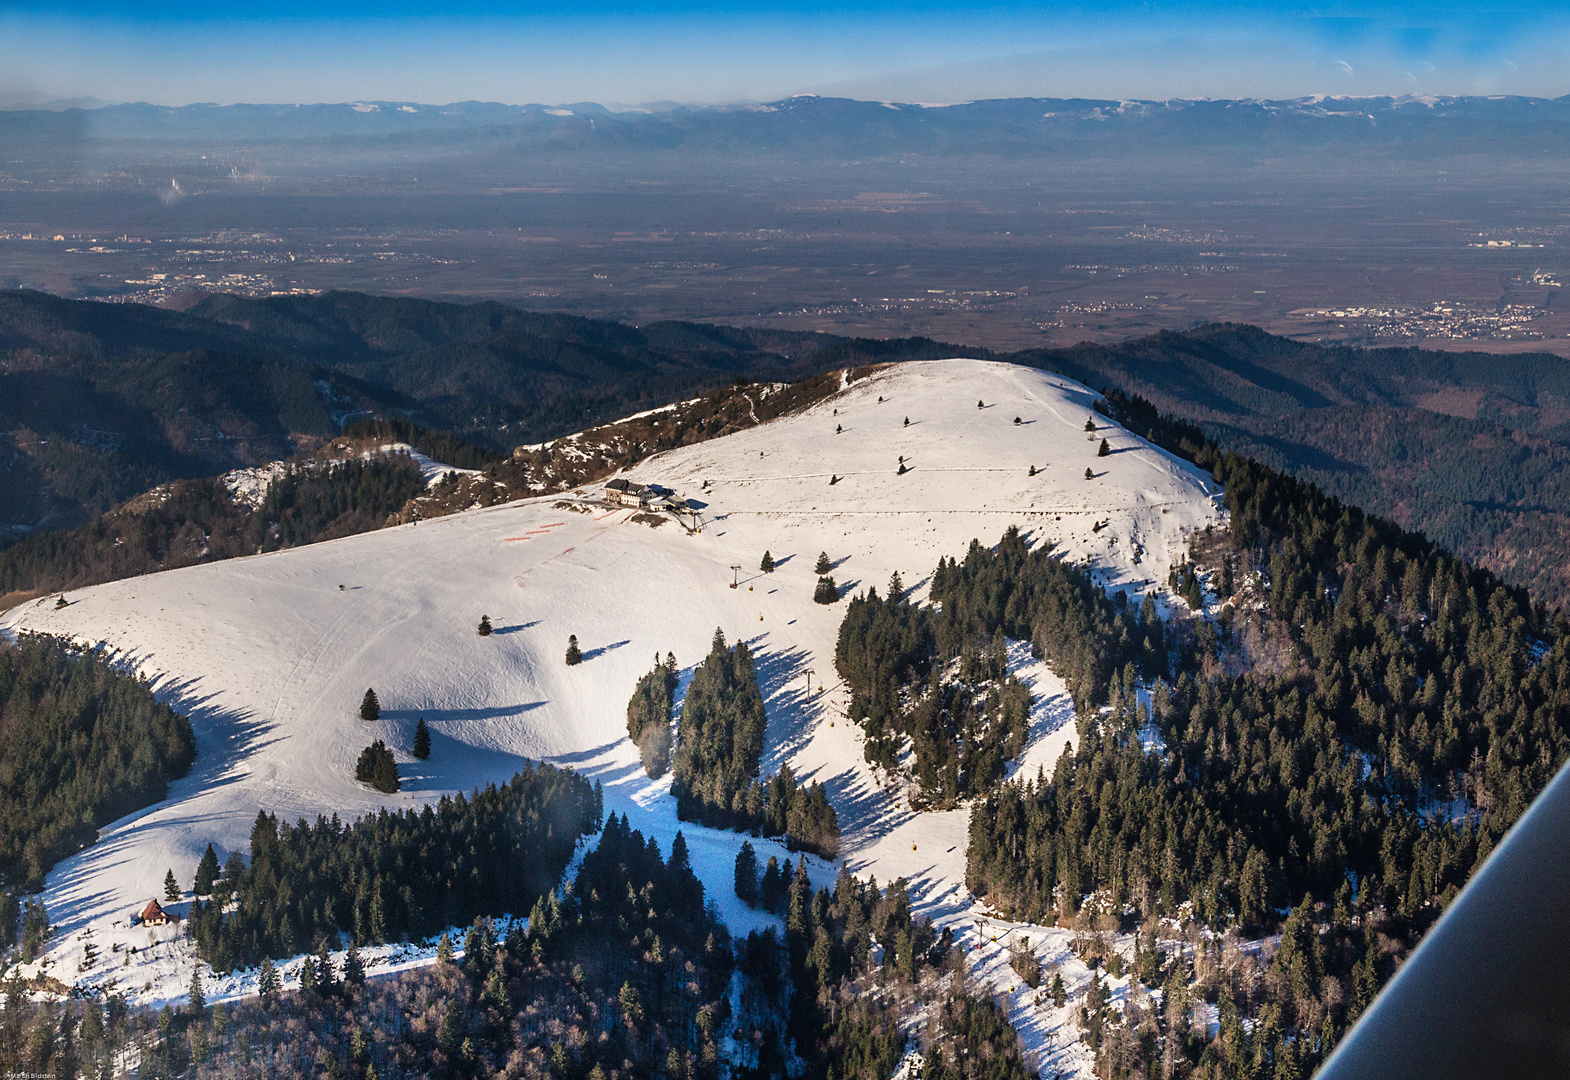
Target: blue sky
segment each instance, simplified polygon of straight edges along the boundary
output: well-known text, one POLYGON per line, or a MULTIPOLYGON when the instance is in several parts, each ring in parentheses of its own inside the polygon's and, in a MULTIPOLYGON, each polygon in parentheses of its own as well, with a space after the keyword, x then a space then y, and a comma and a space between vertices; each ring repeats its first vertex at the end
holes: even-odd
POLYGON ((1217 97, 1406 93, 1570 93, 1570 25, 1565 2, 1274 5, 1198 2, 1033 4, 797 3, 679 5, 669 1, 514 4, 495 0, 272 4, 264 14, 189 0, 153 4, 106 0, 76 5, 0 2, 0 98, 26 94, 179 104, 200 101, 490 100, 521 103, 769 100, 801 91, 934 103, 992 96, 1217 97))

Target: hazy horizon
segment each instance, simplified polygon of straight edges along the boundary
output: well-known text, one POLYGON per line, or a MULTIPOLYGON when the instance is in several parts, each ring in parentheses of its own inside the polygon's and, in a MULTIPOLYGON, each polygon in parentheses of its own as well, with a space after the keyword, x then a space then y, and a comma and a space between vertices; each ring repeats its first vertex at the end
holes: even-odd
POLYGON ((155 14, 120 2, 7 6, 0 28, 16 47, 0 79, 0 100, 93 98, 163 105, 382 101, 535 103, 676 101, 703 105, 772 100, 803 93, 933 104, 1002 97, 1183 98, 1515 94, 1554 97, 1570 92, 1570 19, 1558 5, 1536 0, 1522 4, 1322 5, 1270 10, 1261 5, 1227 3, 1075 4, 1052 7, 928 6, 875 1, 837 9, 818 2, 785 9, 743 4, 696 9, 653 3, 505 6, 468 1, 454 5, 283 4, 271 17, 216 16, 192 4, 162 5, 155 14))

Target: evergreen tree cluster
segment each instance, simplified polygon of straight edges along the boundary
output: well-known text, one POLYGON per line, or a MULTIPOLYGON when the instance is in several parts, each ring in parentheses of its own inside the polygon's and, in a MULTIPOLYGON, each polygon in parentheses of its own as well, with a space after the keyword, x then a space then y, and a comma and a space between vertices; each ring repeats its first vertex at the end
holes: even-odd
POLYGON ((717 1080, 723 1069, 718 1046, 734 1015, 732 1076, 887 1080, 902 1059, 914 1030, 933 1069, 941 1058, 964 1075, 1023 1080, 1017 1039, 998 1012, 960 988, 964 959, 924 921, 913 919, 903 881, 883 890, 841 872, 832 889, 813 889, 803 872, 788 886, 785 935, 770 931, 733 943, 690 866, 685 841, 679 833, 665 859, 656 844, 613 815, 570 886, 537 899, 526 931, 516 924, 503 935, 488 918, 473 919, 457 963, 448 938, 436 964, 368 982, 354 946, 336 965, 325 934, 300 965, 302 992, 280 992, 278 969, 263 961, 261 995, 232 1004, 208 1005, 199 973, 186 1007, 128 1010, 123 997, 34 1000, 13 981, 0 986, 0 1068, 58 1076, 116 1075, 134 1062, 143 1076, 193 1078, 485 1076, 535 1080, 717 1080), (740 968, 740 992, 732 999, 732 975, 740 968), (918 1017, 940 1017, 923 1033, 918 1017))
POLYGON ((673 655, 668 653, 662 662, 656 654, 653 668, 640 679, 628 704, 627 727, 629 737, 639 749, 642 763, 648 775, 654 778, 662 776, 670 767, 674 698, 679 680, 679 672, 673 655))
POLYGON ((1146 753, 1134 733, 1143 716, 1115 717, 1045 779, 1007 786, 973 816, 970 881, 975 892, 1032 919, 1053 910, 1059 884, 1072 899, 1100 888, 1137 903, 1145 891, 1157 912, 1188 898, 1213 925, 1263 926, 1269 911, 1311 894, 1333 898, 1354 875, 1360 902, 1421 925, 1448 902, 1570 751, 1570 626, 1561 615, 1551 622, 1521 594, 1414 537, 1248 461, 1225 457, 1214 466, 1233 515, 1230 542, 1215 557, 1243 561, 1266 581, 1270 613, 1291 631, 1297 659, 1287 670, 1194 678, 1218 640, 1201 634, 1179 643, 1181 676, 1149 718, 1165 741, 1166 753, 1146 753), (1470 811, 1455 821, 1435 816, 1436 802, 1463 795, 1470 811))
POLYGON ((194 735, 187 719, 157 701, 145 682, 120 672, 104 658, 49 636, 26 634, 13 643, 0 640, 0 884, 13 891, 41 887, 44 874, 59 860, 94 839, 98 827, 166 797, 168 782, 185 774, 196 757, 194 735))
POLYGON ((821 784, 806 787, 798 782, 787 765, 766 781, 758 779, 767 720, 752 658, 744 640, 729 648, 722 631, 717 627, 708 657, 696 667, 683 701, 672 770, 679 819, 771 836, 786 835, 791 845, 832 859, 838 849, 839 831, 837 817, 821 784))
POLYGON ((744 983, 738 1025, 757 1053, 750 1075, 778 1075, 785 1072, 787 1046, 804 1060, 807 1075, 882 1080, 892 1075, 905 1053, 912 1016, 942 1016, 921 1035, 925 1058, 934 1075, 1029 1080, 1017 1034, 987 996, 972 997, 963 983, 968 965, 947 931, 937 935, 929 922, 912 917, 907 885, 902 878, 881 891, 875 880, 861 881, 842 867, 833 888, 813 888, 803 865, 792 872, 787 862, 777 880, 783 883, 783 897, 766 906, 783 914, 786 923, 783 941, 772 930, 750 934, 737 950, 744 983))
MULTIPOLYGON (((555 973, 573 1003, 584 1010, 596 1038, 587 1045, 570 1047, 567 1073, 581 1077, 596 1065, 611 1071, 633 1062, 633 1075, 656 1075, 673 1059, 678 1065, 668 1075, 710 1079, 719 1075, 718 1035, 730 1012, 728 991, 734 963, 728 932, 712 906, 705 903, 704 888, 691 869, 684 837, 678 831, 668 860, 662 859, 658 844, 612 814, 595 849, 587 853, 572 886, 559 896, 553 891, 535 903, 521 948, 508 950, 540 975, 555 973)), ((473 952, 466 947, 465 968, 474 967, 473 952)), ((470 975, 477 985, 483 982, 483 969, 470 975)))
POLYGON ((355 776, 357 781, 368 783, 379 791, 386 793, 396 793, 400 787, 400 779, 397 766, 392 752, 382 740, 377 740, 363 750, 357 762, 355 776))
POLYGON ((421 935, 479 916, 526 910, 557 882, 580 836, 598 830, 603 805, 599 790, 574 773, 543 764, 527 766, 508 783, 441 800, 436 806, 367 816, 346 827, 335 817, 291 826, 261 811, 251 833, 250 864, 234 885, 232 911, 222 904, 194 902, 188 919, 199 955, 220 972, 257 963, 262 957, 287 958, 310 946, 320 936, 347 934, 362 945, 421 935))
POLYGON ((972 891, 1015 917, 1044 922, 1075 918, 1088 898, 1101 910, 1135 909, 1147 920, 1191 903, 1193 916, 1213 927, 1269 933, 1280 909, 1294 908, 1282 950, 1257 986, 1247 980, 1224 988, 1222 1046, 1208 1049, 1162 1018, 1111 1020, 1102 1054, 1107 1075, 1128 1075, 1159 1050, 1205 1077, 1308 1075, 1389 971, 1388 957, 1404 952, 1448 903, 1570 753, 1570 620, 1532 605, 1527 596, 1418 537, 1258 464, 1188 442, 1178 441, 1225 486, 1230 527, 1195 537, 1191 563, 1177 568, 1177 585, 1198 597, 1202 572, 1222 611, 1216 623, 1180 621, 1167 629, 1178 679, 1156 683, 1148 711, 1137 702, 1136 684, 1157 665, 1128 665, 1110 684, 1110 705, 1048 777, 1005 785, 973 811, 967 880, 972 891), (1287 655, 1266 657, 1260 641, 1285 641, 1287 655), (1152 1041, 1134 1030, 1148 1019, 1162 1034, 1152 1041), (1147 750, 1141 728, 1158 733, 1161 744, 1147 750))
POLYGON ((993 551, 973 540, 964 561, 940 560, 931 585, 931 606, 911 604, 896 576, 885 599, 874 588, 853 599, 840 628, 835 666, 851 690, 850 716, 868 733, 863 752, 869 761, 893 769, 908 739, 915 758, 916 801, 922 806, 949 806, 959 799, 982 795, 1003 777, 1006 763, 1024 747, 1031 703, 1027 689, 1007 673, 1007 638, 1023 639, 1067 681, 1083 711, 1108 698, 1119 669, 1133 664, 1138 671, 1165 671, 1165 634, 1152 600, 1132 611, 1121 593, 1109 598, 1082 569, 1063 563, 1047 545, 1032 552, 1012 527, 993 551))

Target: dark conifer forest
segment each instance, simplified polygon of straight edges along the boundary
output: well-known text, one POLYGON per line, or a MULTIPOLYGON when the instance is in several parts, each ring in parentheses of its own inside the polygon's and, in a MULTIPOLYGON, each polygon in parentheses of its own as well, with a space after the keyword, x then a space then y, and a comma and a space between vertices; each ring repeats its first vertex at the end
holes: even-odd
MULTIPOLYGON (((786 766, 766 781, 759 779, 767 720, 750 650, 743 640, 730 647, 717 627, 709 655, 697 667, 683 699, 672 770, 679 819, 772 836, 785 835, 793 847, 813 851, 829 859, 837 852, 839 835, 838 819, 821 784, 801 785, 786 766)), ((629 724, 647 708, 641 702, 643 683, 629 706, 629 724)))
POLYGON ((362 945, 421 936, 483 916, 524 911, 558 883, 580 836, 597 831, 603 811, 600 791, 577 774, 544 764, 524 768, 507 783, 441 800, 437 805, 365 817, 346 827, 335 817, 291 825, 261 811, 252 830, 249 867, 210 903, 193 905, 190 920, 199 955, 220 971, 256 964, 264 957, 285 958, 311 948, 318 939, 346 935, 362 945))
POLYGON ((185 775, 195 757, 195 737, 186 718, 156 700, 147 684, 116 669, 107 659, 47 636, 24 635, 14 643, 0 639, 0 883, 8 890, 37 888, 54 863, 95 839, 96 828, 165 797, 169 781, 185 775))

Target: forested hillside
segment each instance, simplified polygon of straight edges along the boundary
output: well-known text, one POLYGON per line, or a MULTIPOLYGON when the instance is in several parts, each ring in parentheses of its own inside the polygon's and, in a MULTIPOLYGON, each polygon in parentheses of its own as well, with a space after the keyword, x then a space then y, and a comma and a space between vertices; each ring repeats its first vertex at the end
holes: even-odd
POLYGON ((219 479, 182 480, 73 530, 40 533, 0 551, 0 596, 16 599, 77 588, 141 574, 335 538, 382 527, 390 517, 427 489, 419 469, 407 455, 329 462, 279 476, 269 483, 259 506, 235 499, 219 479))
POLYGON ((370 414, 453 434, 502 452, 715 390, 737 379, 782 382, 857 364, 954 355, 954 348, 922 339, 882 342, 670 322, 638 327, 608 321, 527 312, 493 303, 466 305, 349 293, 255 299, 214 294, 186 312, 62 299, 30 290, 0 291, 0 546, 30 531, 71 528, 156 485, 309 452, 353 418, 370 414))
MULTIPOLYGON (((38 888, 54 863, 95 839, 96 828, 165 797, 169 781, 185 775, 195 757, 194 735, 187 719, 157 701, 146 684, 113 668, 106 660, 51 638, 28 635, 13 643, 0 638, 0 890, 9 893, 38 888)), ((13 928, 15 906, 0 914, 0 940, 9 941, 13 928)))
POLYGON ((124 995, 34 1001, 14 983, 8 984, 0 1068, 62 1076, 103 1075, 134 1052, 143 1072, 163 1076, 264 1078, 292 1074, 349 1077, 480 1075, 535 1080, 611 1080, 650 1077, 684 1080, 791 1075, 887 1080, 913 1043, 927 1055, 927 1080, 1029 1080, 1019 1041, 998 1005, 953 979, 965 971, 964 954, 912 913, 904 881, 883 889, 842 872, 831 890, 794 877, 783 938, 773 930, 733 941, 691 868, 684 837, 678 832, 667 857, 655 842, 612 815, 568 887, 548 892, 532 909, 526 930, 517 922, 503 934, 489 918, 475 919, 460 943, 445 938, 434 964, 369 980, 354 937, 338 943, 330 930, 297 966, 303 989, 280 993, 278 968, 263 967, 270 984, 259 997, 209 1006, 195 981, 192 999, 178 1010, 128 1010, 124 995), (348 945, 339 961, 328 952, 348 945))
MULTIPOLYGON (((1193 427, 1155 420, 1150 403, 1113 396, 1109 410, 1207 467, 1225 489, 1229 526, 1194 536, 1192 565, 1173 575, 1197 610, 1161 623, 1076 581, 1045 546, 1029 552, 1012 533, 993 550, 974 545, 962 564, 940 566, 933 583, 943 611, 914 621, 958 620, 964 637, 938 651, 908 633, 906 656, 984 654, 997 633, 1025 638, 1071 683, 1082 737, 1048 775, 1007 783, 974 804, 967 881, 977 895, 1012 917, 1082 927, 1085 954, 1121 966, 1104 932, 1139 929, 1138 974, 1145 986, 1165 989, 1164 1005, 1110 1012, 1100 1000, 1086 1005, 1085 1027, 1108 1077, 1160 1068, 1174 1075, 1257 1077, 1308 1074, 1570 753, 1570 622, 1427 540, 1261 465, 1203 443, 1193 427), (1266 964, 1212 937, 1175 951, 1155 948, 1158 918, 1192 919, 1217 931, 1273 933, 1288 910, 1282 946, 1266 964), (1195 1035, 1191 1018, 1200 1000, 1220 1002, 1223 1034, 1216 1043, 1195 1035)), ((864 616, 846 629, 872 641, 886 690, 867 701, 892 701, 888 691, 916 680, 910 701, 920 701, 920 668, 882 646, 864 616)), ((878 680, 851 667, 853 691, 878 680)))
POLYGON ((199 955, 221 972, 255 964, 265 957, 284 958, 315 947, 317 940, 347 934, 365 944, 425 935, 480 917, 525 911, 557 884, 581 836, 598 831, 604 813, 601 793, 577 774, 544 764, 528 765, 505 784, 441 799, 436 806, 368 816, 345 827, 336 819, 292 824, 260 811, 250 837, 250 863, 223 883, 217 900, 193 908, 189 919, 199 955))
POLYGON ((1198 422, 1216 445, 1309 480, 1325 492, 1431 538, 1555 606, 1570 605, 1570 489, 1562 480, 1570 455, 1570 374, 1562 358, 1546 354, 1492 354, 1400 348, 1363 349, 1296 342, 1244 325, 1216 324, 1182 332, 1166 332, 1112 346, 1090 345, 1013 354, 1006 359, 1054 369, 1097 389, 1107 387, 1143 396, 1163 412, 1198 422))

